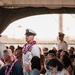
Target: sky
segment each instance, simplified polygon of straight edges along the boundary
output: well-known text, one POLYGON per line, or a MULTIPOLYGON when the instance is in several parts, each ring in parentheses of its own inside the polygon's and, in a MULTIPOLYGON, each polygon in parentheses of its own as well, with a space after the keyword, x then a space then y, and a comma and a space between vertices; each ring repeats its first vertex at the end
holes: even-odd
MULTIPOLYGON (((59 14, 46 14, 44 15, 40 15, 32 16, 20 19, 16 21, 15 21, 8 26, 4 31, 2 34, 2 35, 6 35, 10 38, 17 38, 21 39, 21 38, 25 37, 25 30, 28 29, 26 28, 31 29, 37 33, 36 39, 37 37, 37 39, 48 40, 53 40, 54 38, 54 41, 57 37, 59 30, 59 14)), ((66 35, 67 37, 69 35, 71 39, 75 37, 75 32, 74 34, 75 30, 75 15, 73 14, 64 14, 63 17, 63 31, 66 35)))

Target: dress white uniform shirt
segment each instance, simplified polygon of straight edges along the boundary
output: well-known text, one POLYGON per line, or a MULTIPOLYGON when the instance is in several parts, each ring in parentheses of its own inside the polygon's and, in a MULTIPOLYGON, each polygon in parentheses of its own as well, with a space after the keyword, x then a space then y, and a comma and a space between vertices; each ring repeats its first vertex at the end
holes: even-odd
POLYGON ((23 65, 28 65, 29 64, 32 57, 34 56, 38 56, 40 59, 40 49, 39 48, 36 44, 32 46, 31 50, 26 52, 26 54, 23 54, 23 65))
POLYGON ((57 44, 58 48, 58 50, 63 49, 61 50, 67 51, 68 49, 68 45, 65 41, 61 41, 63 42, 60 42, 57 44))

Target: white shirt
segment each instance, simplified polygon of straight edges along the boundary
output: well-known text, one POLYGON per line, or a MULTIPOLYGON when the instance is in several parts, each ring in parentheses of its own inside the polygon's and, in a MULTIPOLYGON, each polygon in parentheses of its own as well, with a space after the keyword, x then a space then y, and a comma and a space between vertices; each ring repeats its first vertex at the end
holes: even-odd
POLYGON ((26 54, 23 54, 23 64, 25 65, 29 65, 30 63, 30 61, 32 57, 30 50, 29 52, 28 50, 26 54))
POLYGON ((62 72, 58 71, 55 75, 63 75, 65 74, 61 71, 62 72))
POLYGON ((32 46, 31 50, 26 52, 26 54, 23 54, 23 65, 28 65, 29 64, 32 57, 34 56, 38 56, 40 59, 40 49, 39 48, 36 44, 32 46))
POLYGON ((63 42, 60 42, 57 44, 58 48, 58 50, 63 49, 61 50, 67 51, 68 49, 68 45, 65 41, 61 41, 63 42))
POLYGON ((61 71, 65 74, 63 75, 70 75, 68 71, 64 69, 61 71))
POLYGON ((32 56, 38 56, 40 59, 40 49, 39 48, 36 44, 32 46, 32 48, 31 52, 32 56))
POLYGON ((58 73, 53 73, 53 74, 49 71, 44 75, 63 75, 65 74, 61 71, 56 72, 58 73))

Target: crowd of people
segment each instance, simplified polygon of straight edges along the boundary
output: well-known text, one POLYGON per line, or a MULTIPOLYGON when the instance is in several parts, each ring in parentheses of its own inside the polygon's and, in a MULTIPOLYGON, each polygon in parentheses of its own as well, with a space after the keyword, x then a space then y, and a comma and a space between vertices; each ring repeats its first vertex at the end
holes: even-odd
POLYGON ((66 41, 64 41, 64 38, 65 34, 61 32, 59 32, 58 37, 59 37, 59 41, 57 45, 58 48, 56 49, 54 46, 53 48, 49 50, 47 47, 43 47, 42 50, 39 46, 38 48, 36 41, 35 42, 34 38, 37 34, 32 30, 30 29, 26 29, 26 33, 25 34, 26 38, 25 38, 27 43, 25 43, 23 47, 19 46, 18 45, 16 49, 13 45, 12 45, 8 47, 9 46, 5 46, 1 44, 0 47, 0 75, 75 75, 75 49, 74 47, 70 47, 70 49, 68 49, 68 45, 66 41))

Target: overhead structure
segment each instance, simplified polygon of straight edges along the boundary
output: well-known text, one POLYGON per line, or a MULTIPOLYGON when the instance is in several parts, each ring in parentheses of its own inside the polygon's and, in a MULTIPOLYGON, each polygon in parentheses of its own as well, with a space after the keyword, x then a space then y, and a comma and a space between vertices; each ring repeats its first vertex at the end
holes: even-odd
POLYGON ((23 18, 29 16, 41 14, 46 14, 59 13, 57 14, 67 13, 71 14, 75 13, 75 0, 0 0, 0 35, 10 23, 21 18, 23 18))

